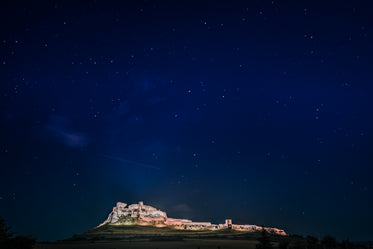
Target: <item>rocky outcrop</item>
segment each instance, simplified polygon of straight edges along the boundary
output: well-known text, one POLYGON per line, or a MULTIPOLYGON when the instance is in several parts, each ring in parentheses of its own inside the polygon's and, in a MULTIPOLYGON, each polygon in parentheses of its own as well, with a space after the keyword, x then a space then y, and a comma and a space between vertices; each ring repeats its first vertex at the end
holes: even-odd
POLYGON ((136 224, 140 222, 141 220, 146 221, 152 222, 157 220, 163 222, 168 218, 166 213, 155 208, 151 206, 143 205, 143 202, 139 202, 138 204, 132 204, 128 206, 126 203, 118 202, 116 206, 114 207, 112 212, 111 212, 106 220, 100 226, 107 224, 132 224, 130 223, 136 224))
POLYGON ((168 218, 166 213, 151 206, 145 205, 141 202, 127 206, 127 203, 118 202, 108 217, 99 227, 106 224, 117 225, 150 225, 158 227, 165 227, 165 226, 180 230, 210 230, 229 229, 245 231, 256 231, 264 229, 269 232, 280 235, 287 235, 283 229, 263 227, 254 225, 242 225, 232 224, 232 220, 227 219, 224 224, 220 224, 216 225, 209 222, 195 222, 185 219, 180 219, 168 218))

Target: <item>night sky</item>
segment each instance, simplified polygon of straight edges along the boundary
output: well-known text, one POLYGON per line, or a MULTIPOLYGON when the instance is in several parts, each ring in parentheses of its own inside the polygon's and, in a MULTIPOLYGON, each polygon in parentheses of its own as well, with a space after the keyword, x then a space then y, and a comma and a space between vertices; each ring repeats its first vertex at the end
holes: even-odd
POLYGON ((40 240, 62 239, 87 230, 103 222, 117 201, 131 204, 140 201, 166 211, 170 217, 223 223, 225 218, 232 218, 234 223, 263 225, 282 228, 292 234, 323 236, 328 233, 340 239, 361 240, 372 239, 373 229, 373 135, 372 98, 373 18, 369 1, 241 1, 205 1, 201 2, 161 1, 55 1, 1 2, 0 19, 0 214, 20 234, 33 234, 40 240))

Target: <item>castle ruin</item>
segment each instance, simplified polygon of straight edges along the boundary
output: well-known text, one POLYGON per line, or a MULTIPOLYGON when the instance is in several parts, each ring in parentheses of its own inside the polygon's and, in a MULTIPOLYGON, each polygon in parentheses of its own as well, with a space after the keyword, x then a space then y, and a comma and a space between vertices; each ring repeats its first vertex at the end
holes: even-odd
POLYGON ((231 219, 226 219, 224 224, 213 224, 210 222, 195 222, 185 219, 168 218, 166 213, 151 206, 146 205, 145 206, 141 200, 138 204, 131 204, 128 207, 126 203, 118 202, 108 217, 100 226, 107 224, 112 225, 140 225, 145 226, 168 227, 181 230, 212 230, 229 229, 243 231, 256 231, 264 229, 268 232, 280 235, 286 235, 286 233, 283 229, 265 227, 253 225, 241 225, 233 224, 231 219))

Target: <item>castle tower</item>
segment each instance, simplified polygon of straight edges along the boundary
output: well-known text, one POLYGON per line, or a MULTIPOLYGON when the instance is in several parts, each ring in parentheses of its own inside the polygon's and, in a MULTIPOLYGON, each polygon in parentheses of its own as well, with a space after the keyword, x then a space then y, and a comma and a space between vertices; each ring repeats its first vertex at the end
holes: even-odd
POLYGON ((143 205, 143 201, 139 201, 138 205, 139 207, 139 213, 142 209, 143 205))
POLYGON ((140 218, 141 213, 143 205, 143 201, 139 201, 138 204, 137 217, 140 218))
POLYGON ((225 221, 225 225, 226 225, 228 229, 232 229, 232 220, 230 219, 226 219, 225 221))

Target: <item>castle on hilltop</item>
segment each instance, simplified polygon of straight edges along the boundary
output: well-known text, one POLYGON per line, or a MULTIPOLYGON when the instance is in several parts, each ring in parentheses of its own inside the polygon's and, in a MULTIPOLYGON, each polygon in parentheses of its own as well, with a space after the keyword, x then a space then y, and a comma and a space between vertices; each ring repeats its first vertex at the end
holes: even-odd
POLYGON ((141 200, 138 204, 132 204, 128 206, 124 203, 118 202, 108 217, 99 227, 106 224, 115 225, 140 225, 145 226, 168 227, 181 230, 212 230, 229 229, 243 231, 256 231, 264 229, 268 232, 280 235, 286 235, 286 233, 283 229, 265 227, 254 225, 241 225, 233 224, 231 219, 226 219, 224 224, 211 224, 211 222, 195 222, 185 219, 180 219, 168 218, 166 213, 151 206, 146 205, 145 206, 141 200))

